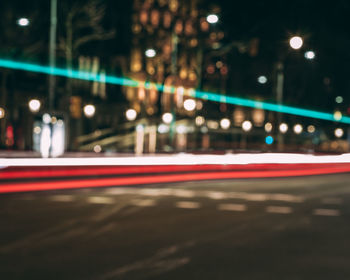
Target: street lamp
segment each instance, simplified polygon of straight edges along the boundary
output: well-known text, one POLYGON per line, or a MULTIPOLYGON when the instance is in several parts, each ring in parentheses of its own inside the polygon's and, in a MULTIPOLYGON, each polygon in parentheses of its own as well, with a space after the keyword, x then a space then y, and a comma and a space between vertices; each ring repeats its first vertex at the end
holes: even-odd
POLYGON ((165 112, 162 116, 162 119, 164 123, 169 124, 171 123, 173 119, 173 115, 171 113, 167 112, 166 114, 165 112))
POLYGON ((96 110, 94 105, 88 104, 89 105, 85 105, 83 109, 84 111, 85 116, 88 118, 90 118, 94 116, 95 112, 95 110, 96 110))
POLYGON ((217 15, 215 14, 209 14, 206 19, 208 23, 213 24, 217 23, 219 19, 217 15))
POLYGON ((313 60, 315 57, 316 56, 314 51, 307 51, 306 53, 305 51, 304 57, 309 60, 313 60))
POLYGON ((196 104, 195 100, 191 99, 188 99, 184 101, 184 107, 186 111, 192 111, 196 108, 196 104))
POLYGON ((149 50, 148 48, 145 52, 146 57, 151 58, 155 57, 156 53, 156 51, 154 49, 150 48, 149 50))
POLYGON ((136 119, 137 115, 137 114, 136 110, 132 109, 128 109, 125 114, 125 115, 127 119, 127 120, 132 121, 136 119))
POLYGON ((17 24, 22 27, 25 27, 29 25, 30 23, 29 19, 27 18, 20 18, 17 20, 17 24))
POLYGON ((223 118, 222 120, 221 118, 220 124, 221 128, 226 130, 227 129, 230 127, 231 123, 229 119, 227 118, 223 118))
POLYGON ((336 128, 338 129, 335 129, 334 133, 337 138, 341 138, 343 136, 344 132, 345 131, 341 128, 336 128))
POLYGON ((5 112, 4 108, 0 107, 0 119, 4 118, 5 116, 5 112))
POLYGON ((301 48, 303 44, 303 39, 299 36, 295 36, 291 38, 289 42, 290 46, 294 49, 296 50, 301 48))
POLYGON ((39 111, 41 106, 41 102, 37 99, 31 99, 28 103, 29 108, 32 113, 35 113, 39 111))

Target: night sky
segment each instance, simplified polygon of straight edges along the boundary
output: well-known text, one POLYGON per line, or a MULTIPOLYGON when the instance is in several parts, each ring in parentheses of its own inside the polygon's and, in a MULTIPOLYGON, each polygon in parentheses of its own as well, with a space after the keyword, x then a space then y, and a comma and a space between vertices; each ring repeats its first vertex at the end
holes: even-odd
MULTIPOLYGON (((209 1, 205 0, 202 8, 218 5, 221 9, 219 27, 226 32, 225 42, 240 41, 247 42, 252 38, 259 38, 259 49, 257 57, 251 58, 244 54, 232 56, 237 60, 237 65, 246 65, 245 71, 254 77, 253 69, 257 72, 266 72, 267 77, 273 75, 272 70, 279 56, 284 55, 286 62, 286 87, 291 86, 290 92, 286 91, 286 102, 293 105, 303 103, 306 107, 332 110, 337 108, 333 98, 339 95, 345 97, 343 107, 348 106, 350 98, 350 86, 348 76, 350 40, 350 31, 348 25, 350 10, 350 1, 342 0, 326 1, 229 1, 221 0, 209 1), (304 38, 304 47, 297 53, 293 53, 288 45, 288 38, 296 33, 304 38), (315 50, 316 58, 311 65, 306 65, 303 56, 303 52, 309 49, 315 50), (303 72, 303 91, 298 90, 298 75, 303 72)), ((5 0, 0 2, 1 23, 3 29, 7 29, 0 32, 0 55, 16 55, 16 51, 9 54, 8 49, 21 49, 25 35, 29 37, 32 43, 39 39, 47 41, 48 17, 48 1, 40 0, 33 1, 5 0), (31 37, 11 25, 17 16, 34 16, 31 28, 31 37), (18 37, 23 34, 23 38, 18 37)), ((92 48, 85 48, 83 52, 94 52, 106 57, 114 55, 128 55, 130 48, 132 35, 130 31, 130 22, 132 6, 132 1, 119 1, 106 0, 107 9, 104 24, 106 28, 115 28, 117 36, 114 40, 94 44, 92 48)), ((262 98, 273 101, 273 87, 270 83, 269 89, 260 89, 252 80, 247 82, 247 89, 231 86, 232 91, 239 91, 244 96, 249 97, 255 93, 270 91, 270 94, 262 98)), ((62 1, 57 2, 62 9, 61 14, 65 12, 71 1, 62 1)), ((235 74, 235 63, 231 62, 231 68, 235 74)), ((58 33, 62 32, 59 27, 58 33)))

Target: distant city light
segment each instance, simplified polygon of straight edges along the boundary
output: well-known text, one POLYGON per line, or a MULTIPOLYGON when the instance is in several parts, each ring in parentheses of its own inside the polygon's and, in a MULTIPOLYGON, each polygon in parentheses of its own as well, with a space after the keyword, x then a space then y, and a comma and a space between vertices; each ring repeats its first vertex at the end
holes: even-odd
POLYGON ((305 51, 304 57, 309 60, 311 60, 315 58, 315 53, 312 51, 307 51, 306 53, 305 51))
POLYGON ((185 134, 187 130, 186 126, 184 125, 178 125, 176 128, 176 132, 179 134, 185 134))
POLYGON ((307 127, 307 131, 310 133, 314 133, 316 130, 314 125, 310 125, 307 127))
POLYGON ((20 26, 24 27, 29 25, 30 22, 28 18, 21 18, 17 20, 17 24, 20 26))
POLYGON ((298 36, 295 36, 291 38, 289 42, 291 47, 294 49, 300 49, 302 47, 303 43, 303 42, 302 38, 298 36))
POLYGON ((0 119, 4 118, 5 116, 5 111, 1 106, 0 108, 0 119))
POLYGON ((281 123, 279 127, 280 132, 282 133, 286 133, 288 130, 288 125, 285 123, 281 123))
POLYGON ((31 99, 28 104, 29 108, 31 112, 35 113, 39 111, 41 106, 41 102, 37 99, 31 99))
POLYGON ((271 132, 273 127, 271 123, 269 122, 268 121, 265 125, 265 130, 268 134, 269 133, 271 132))
POLYGON ((302 125, 298 124, 297 124, 293 127, 294 133, 299 134, 303 131, 303 129, 302 125))
POLYGON ((206 19, 208 23, 213 24, 217 23, 219 19, 218 16, 214 14, 209 14, 211 15, 208 15, 206 19))
POLYGON ((162 119, 164 123, 169 124, 171 123, 173 119, 173 115, 171 113, 167 112, 166 114, 165 112, 162 116, 162 119))
POLYGON ((152 58, 155 57, 156 53, 157 52, 153 49, 147 49, 145 52, 146 57, 152 58))
POLYGON ((261 84, 265 84, 267 81, 267 80, 266 76, 259 76, 258 78, 258 82, 261 84))
POLYGON ((265 139, 265 143, 268 145, 270 145, 274 142, 274 138, 271 136, 267 136, 265 139))
POLYGON ((252 128, 252 123, 249 121, 247 120, 243 122, 242 125, 242 129, 246 132, 250 131, 252 128))
POLYGON ((341 138, 344 134, 344 130, 341 128, 337 128, 336 130, 335 128, 334 134, 337 138, 341 138))
POLYGON ((196 107, 196 103, 195 100, 192 99, 188 99, 184 101, 184 106, 185 110, 189 111, 193 111, 196 107))
POLYGON ((101 146, 99 145, 95 145, 93 149, 95 153, 100 153, 102 150, 101 146))
POLYGON ((42 119, 45 124, 49 124, 51 121, 51 117, 48 113, 44 113, 46 114, 43 114, 42 119))
POLYGON ((90 104, 86 105, 85 105, 83 109, 85 116, 89 118, 93 117, 95 113, 95 106, 90 104))
POLYGON ((205 118, 202 116, 198 116, 195 118, 195 122, 197 126, 202 126, 205 122, 205 118))
POLYGON ((338 121, 342 119, 342 113, 339 111, 335 111, 333 116, 336 121, 338 121))
POLYGON ((137 114, 136 110, 132 109, 128 109, 125 114, 125 115, 127 119, 127 120, 132 121, 136 119, 137 115, 137 114))
POLYGON ((227 118, 223 118, 222 120, 221 118, 220 124, 221 128, 226 129, 228 129, 230 127, 231 123, 229 119, 227 118))
POLYGON ((339 104, 343 102, 343 97, 341 96, 337 96, 335 100, 337 104, 338 103, 339 104))
POLYGON ((169 131, 169 126, 165 124, 160 124, 158 127, 158 133, 162 134, 170 132, 169 131))

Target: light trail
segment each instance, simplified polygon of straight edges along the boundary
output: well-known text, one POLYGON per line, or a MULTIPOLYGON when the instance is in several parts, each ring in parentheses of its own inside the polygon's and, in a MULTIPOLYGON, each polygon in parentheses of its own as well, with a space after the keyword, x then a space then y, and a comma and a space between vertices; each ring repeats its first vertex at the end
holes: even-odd
MULTIPOLYGON (((164 92, 175 93, 175 87, 166 87, 160 84, 137 81, 127 78, 108 75, 104 76, 87 72, 54 67, 42 66, 37 64, 14 61, 12 60, 0 59, 0 67, 46 74, 91 81, 104 82, 111 84, 132 87, 144 86, 147 90, 152 87, 156 87, 159 91, 164 92)), ((187 90, 187 95, 195 98, 217 102, 220 102, 234 105, 238 105, 246 107, 263 109, 269 111, 284 113, 294 115, 319 119, 341 123, 350 124, 350 117, 342 116, 338 119, 331 113, 329 113, 312 110, 283 105, 276 104, 231 96, 223 95, 217 93, 194 90, 187 90)))

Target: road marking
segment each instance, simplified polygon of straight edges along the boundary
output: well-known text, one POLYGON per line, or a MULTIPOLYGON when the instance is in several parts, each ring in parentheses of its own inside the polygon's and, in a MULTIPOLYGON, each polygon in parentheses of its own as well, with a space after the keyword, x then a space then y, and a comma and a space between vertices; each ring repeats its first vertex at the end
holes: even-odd
POLYGON ((187 190, 175 189, 171 194, 175 196, 180 197, 190 198, 195 197, 195 192, 193 191, 187 190))
POLYGON ((297 196, 286 194, 271 194, 270 196, 269 194, 269 199, 272 200, 278 201, 289 202, 299 203, 304 202, 304 198, 299 196, 297 196))
POLYGON ((218 206, 218 210, 233 211, 246 211, 247 209, 246 205, 242 204, 219 204, 218 206))
POLYGON ((330 198, 325 198, 321 200, 321 203, 326 204, 334 204, 339 205, 343 204, 343 199, 334 197, 328 197, 330 198))
POLYGON ((191 209, 195 209, 200 208, 200 203, 196 202, 186 201, 179 201, 181 202, 177 202, 176 205, 177 208, 191 209))
POLYGON ((292 208, 291 207, 279 206, 269 206, 266 208, 266 212, 270 213, 285 214, 289 214, 293 212, 292 208))
POLYGON ((340 216, 340 211, 335 209, 315 209, 313 213, 314 215, 323 216, 340 216))
POLYGON ((70 202, 74 200, 74 197, 71 195, 53 195, 55 196, 51 196, 50 198, 52 201, 61 202, 70 202))
POLYGON ((152 199, 139 199, 135 200, 132 200, 131 203, 132 205, 142 207, 147 207, 154 206, 156 205, 156 201, 152 199))
POLYGON ((268 196, 265 194, 247 194, 243 196, 244 199, 250 201, 264 201, 268 200, 268 196))
POLYGON ((206 195, 208 198, 218 200, 226 198, 226 194, 222 192, 218 192, 212 191, 214 192, 207 192, 206 195))
POLYGON ((89 203, 100 204, 112 204, 114 203, 114 199, 109 197, 92 196, 87 199, 89 203))

